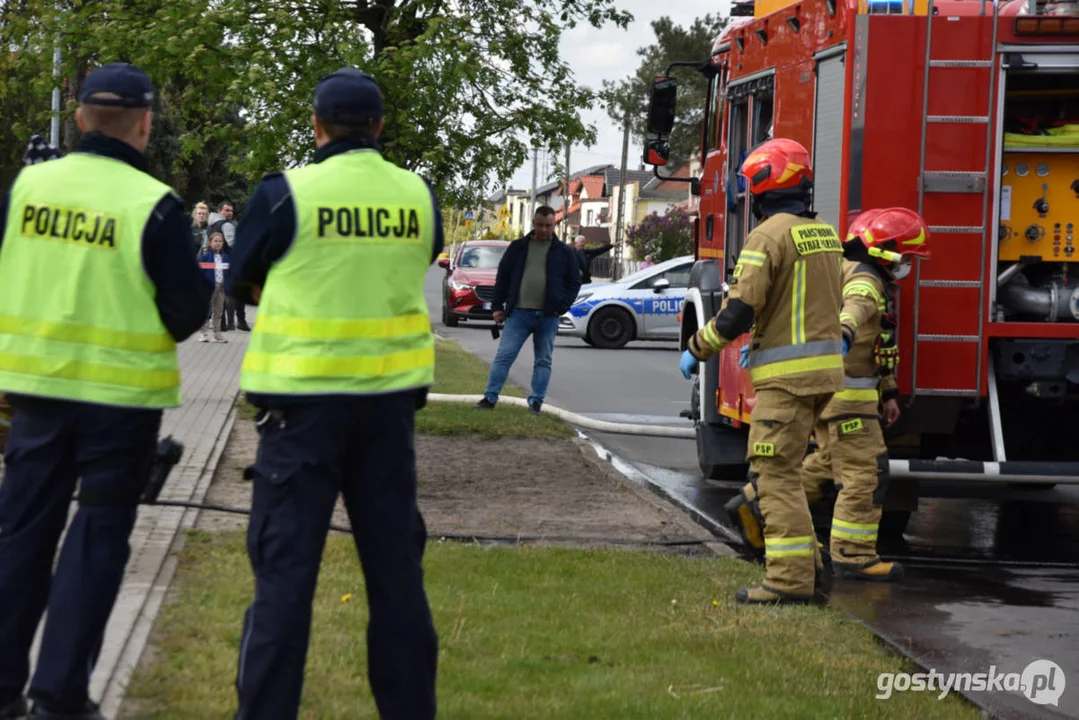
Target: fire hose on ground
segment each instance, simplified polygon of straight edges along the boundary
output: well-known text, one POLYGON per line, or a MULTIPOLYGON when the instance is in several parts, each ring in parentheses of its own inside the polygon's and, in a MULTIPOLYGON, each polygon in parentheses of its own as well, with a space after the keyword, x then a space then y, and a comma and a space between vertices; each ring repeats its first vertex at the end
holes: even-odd
MULTIPOLYGON (((962 460, 939 459, 935 460, 890 460, 891 476, 916 476, 927 479, 959 480, 995 476, 1010 482, 1046 482, 1044 462, 1036 470, 1031 463, 1017 462, 1000 463, 962 460)), ((158 495, 171 469, 181 458, 183 445, 169 437, 160 441, 154 466, 147 488, 140 500, 141 504, 215 511, 249 516, 252 510, 214 504, 175 500, 159 500, 158 495)), ((696 428, 637 423, 612 422, 593 418, 550 405, 544 405, 541 411, 578 427, 604 433, 683 439, 695 439, 696 428)), ((618 545, 686 546, 703 544, 710 541, 693 539, 650 541, 610 538, 589 538, 562 536, 490 536, 431 533, 429 538, 470 542, 515 544, 541 541, 558 542, 590 541, 618 545)), ((483 395, 434 394, 428 394, 428 401, 476 404, 483 395)), ((1079 474, 1079 463, 1050 463, 1054 475, 1079 474)), ((527 399, 503 396, 498 402, 520 407, 528 407, 527 399)), ((351 534, 349 527, 331 525, 330 530, 351 534)))

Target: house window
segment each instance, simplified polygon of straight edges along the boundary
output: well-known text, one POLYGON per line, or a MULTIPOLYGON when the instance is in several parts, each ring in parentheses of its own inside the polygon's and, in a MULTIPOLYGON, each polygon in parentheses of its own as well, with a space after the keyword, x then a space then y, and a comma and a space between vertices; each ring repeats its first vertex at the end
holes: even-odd
POLYGON ((588 210, 587 214, 586 225, 589 226, 593 226, 593 222, 594 212, 593 210, 588 210))

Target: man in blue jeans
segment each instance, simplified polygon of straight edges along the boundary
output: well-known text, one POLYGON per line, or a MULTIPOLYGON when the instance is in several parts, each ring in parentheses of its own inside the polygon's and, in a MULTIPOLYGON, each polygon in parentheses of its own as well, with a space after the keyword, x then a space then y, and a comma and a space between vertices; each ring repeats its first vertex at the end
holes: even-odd
POLYGON ((573 249, 559 240, 554 234, 555 210, 545 205, 536 209, 532 232, 510 244, 499 264, 492 307, 495 322, 505 324, 499 348, 491 368, 488 384, 483 397, 475 407, 482 409, 493 409, 513 363, 529 335, 533 335, 534 363, 531 391, 527 401, 531 412, 539 415, 550 378, 553 352, 560 315, 568 311, 575 300, 581 283, 577 257, 573 249))

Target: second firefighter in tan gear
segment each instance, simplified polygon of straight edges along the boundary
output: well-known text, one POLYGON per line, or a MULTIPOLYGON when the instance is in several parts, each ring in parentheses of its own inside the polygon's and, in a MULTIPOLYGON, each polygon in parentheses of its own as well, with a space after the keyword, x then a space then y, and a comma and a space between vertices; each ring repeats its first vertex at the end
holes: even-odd
POLYGON ((842 338, 839 324, 841 243, 834 229, 807 209, 812 176, 808 152, 794 141, 780 139, 763 143, 741 166, 754 198, 754 212, 764 220, 750 233, 734 269, 732 281, 720 313, 690 338, 687 353, 703 362, 753 327, 747 363, 757 400, 752 413, 747 456, 765 520, 766 578, 761 588, 739 590, 735 598, 742 603, 806 602, 812 599, 820 556, 799 474, 808 435, 833 394, 843 388, 842 338))
MULTIPOLYGON (((809 504, 822 498, 822 486, 833 478, 838 491, 832 523, 830 549, 833 566, 840 575, 869 580, 892 580, 903 576, 900 564, 881 561, 876 549, 883 501, 888 485, 888 459, 878 411, 883 400, 886 426, 898 419, 897 386, 894 377, 897 358, 892 307, 894 273, 903 267, 895 257, 905 254, 928 257, 927 231, 920 217, 903 207, 866 212, 854 220, 843 251, 850 257, 843 265, 843 302, 840 320, 850 349, 845 358, 845 387, 832 398, 814 429, 818 450, 804 459, 801 475, 809 504)), ((749 545, 759 545, 759 519, 752 511, 757 489, 749 484, 728 507, 734 521, 749 545)))
POLYGON ((881 331, 881 318, 887 308, 888 296, 884 280, 872 265, 846 260, 844 264, 843 306, 840 318, 844 333, 852 342, 845 360, 845 386, 829 403, 815 429, 818 451, 804 458, 802 476, 809 503, 821 498, 823 484, 833 478, 838 492, 833 515, 830 540, 832 566, 841 574, 873 579, 890 580, 902 576, 902 568, 897 563, 881 562, 876 548, 883 500, 888 480, 888 458, 879 416, 880 400, 893 402, 897 391, 892 374, 880 375, 874 351, 881 331))

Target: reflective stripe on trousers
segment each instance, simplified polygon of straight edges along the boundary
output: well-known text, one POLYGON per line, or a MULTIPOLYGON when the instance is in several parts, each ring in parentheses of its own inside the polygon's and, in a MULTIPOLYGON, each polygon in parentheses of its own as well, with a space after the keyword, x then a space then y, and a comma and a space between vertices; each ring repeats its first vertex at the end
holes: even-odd
POLYGON ((835 400, 875 402, 879 400, 879 377, 858 377, 844 376, 844 389, 833 396, 835 400))

